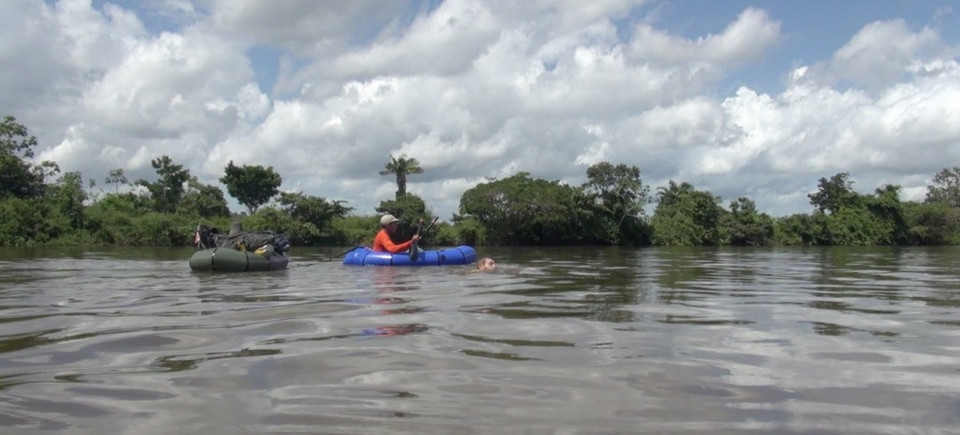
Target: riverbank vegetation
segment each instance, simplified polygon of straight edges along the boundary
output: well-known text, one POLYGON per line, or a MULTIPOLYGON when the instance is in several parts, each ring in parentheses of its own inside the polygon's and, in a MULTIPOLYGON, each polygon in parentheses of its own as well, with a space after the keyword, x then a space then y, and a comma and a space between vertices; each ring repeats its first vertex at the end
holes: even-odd
MULTIPOLYGON (((656 245, 660 246, 885 245, 960 245, 960 167, 946 168, 935 175, 923 202, 901 201, 899 186, 883 185, 870 194, 857 193, 847 172, 820 179, 817 191, 809 195, 810 212, 775 218, 758 210, 752 200, 743 196, 724 204, 720 198, 688 183, 672 181, 655 189, 642 181, 639 167, 601 162, 587 168, 587 181, 579 187, 533 177, 525 172, 479 184, 463 192, 458 213, 436 226, 427 240, 437 245, 656 245)), ((407 176, 424 172, 415 158, 390 156, 381 175, 395 175, 398 189, 394 198, 382 200, 371 215, 355 214, 356 208, 343 201, 281 190, 282 177, 270 167, 229 163, 219 181, 247 211, 232 215, 220 186, 204 184, 165 155, 151 161, 157 179, 128 181, 122 168, 111 170, 102 181, 114 190, 93 193, 97 180, 85 182, 80 172, 61 172, 56 162, 32 162, 37 141, 14 117, 6 116, 0 127, 0 246, 33 246, 47 244, 141 246, 191 246, 198 222, 224 229, 239 219, 247 230, 270 230, 285 234, 295 246, 368 244, 377 228, 378 214, 392 213, 406 223, 404 238, 416 231, 412 223, 432 215, 430 207, 417 195, 406 192, 407 176)))

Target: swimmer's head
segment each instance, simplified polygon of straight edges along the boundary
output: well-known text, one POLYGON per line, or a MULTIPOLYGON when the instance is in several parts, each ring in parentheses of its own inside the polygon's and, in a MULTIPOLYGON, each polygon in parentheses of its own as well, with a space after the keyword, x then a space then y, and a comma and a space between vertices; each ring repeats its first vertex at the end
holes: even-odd
POLYGON ((481 271, 490 271, 496 269, 496 264, 493 258, 485 257, 478 260, 477 269, 481 271))

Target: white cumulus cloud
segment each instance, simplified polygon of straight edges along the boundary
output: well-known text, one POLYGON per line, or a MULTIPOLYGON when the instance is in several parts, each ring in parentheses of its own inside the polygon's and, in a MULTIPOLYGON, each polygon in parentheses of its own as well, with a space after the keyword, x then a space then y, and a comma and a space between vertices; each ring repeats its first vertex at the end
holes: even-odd
POLYGON ((759 7, 730 11, 726 22, 709 31, 670 24, 656 1, 609 0, 590 2, 567 0, 506 1, 448 0, 439 2, 359 0, 349 2, 218 0, 128 3, 119 2, 3 0, 4 12, 16 18, 0 29, 0 102, 41 140, 37 158, 56 161, 62 168, 101 181, 112 168, 124 168, 131 179, 156 177, 149 161, 166 154, 207 183, 216 185, 227 162, 272 166, 284 179, 281 189, 346 201, 365 215, 395 191, 392 178, 378 175, 391 154, 417 158, 426 171, 408 178, 408 190, 421 196, 441 217, 456 212, 462 191, 492 177, 508 177, 519 171, 576 185, 584 182, 586 166, 601 161, 639 166, 644 181, 656 187, 670 180, 685 181, 729 200, 749 195, 761 210, 776 215, 809 210, 805 195, 816 188, 816 179, 847 171, 863 192, 887 183, 903 185, 906 199, 921 199, 925 184, 940 168, 956 166, 960 155, 960 72, 957 41, 946 40, 937 23, 946 23, 951 15, 939 10, 924 24, 896 18, 864 22, 813 58, 784 52, 798 33, 793 18, 759 7))

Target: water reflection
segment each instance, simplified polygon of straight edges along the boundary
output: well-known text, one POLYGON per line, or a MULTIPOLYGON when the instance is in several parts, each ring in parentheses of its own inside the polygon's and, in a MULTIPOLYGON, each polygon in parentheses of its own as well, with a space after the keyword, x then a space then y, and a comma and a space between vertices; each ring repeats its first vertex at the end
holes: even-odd
POLYGON ((0 429, 5 432, 142 433, 145 427, 185 433, 364 433, 382 431, 398 433, 640 433, 950 433, 960 422, 957 390, 960 289, 958 249, 625 249, 618 248, 490 249, 483 251, 498 261, 493 273, 473 273, 472 267, 358 268, 322 261, 329 253, 296 251, 287 271, 238 275, 191 274, 186 263, 190 251, 58 251, 0 255, 0 390, 0 429))
POLYGON ((165 370, 174 371, 179 371, 195 369, 201 363, 213 360, 227 358, 239 358, 275 355, 282 352, 278 349, 243 349, 236 351, 211 354, 197 355, 171 355, 162 357, 157 359, 157 365, 165 370))
POLYGON ((412 323, 414 324, 388 325, 379 326, 369 329, 364 329, 361 333, 361 335, 373 335, 390 336, 411 334, 424 332, 428 330, 428 325, 420 324, 412 323))
MULTIPOLYGON (((424 308, 416 305, 416 300, 401 297, 401 293, 416 290, 420 287, 412 281, 407 281, 403 278, 411 275, 397 268, 387 267, 371 267, 373 277, 372 288, 373 296, 370 301, 378 310, 380 315, 387 316, 409 315, 422 312, 424 308)), ((400 324, 383 324, 361 330, 358 335, 365 336, 392 336, 414 334, 426 332, 429 328, 426 324, 418 323, 402 323, 400 324)), ((378 324, 382 319, 375 319, 378 324)))

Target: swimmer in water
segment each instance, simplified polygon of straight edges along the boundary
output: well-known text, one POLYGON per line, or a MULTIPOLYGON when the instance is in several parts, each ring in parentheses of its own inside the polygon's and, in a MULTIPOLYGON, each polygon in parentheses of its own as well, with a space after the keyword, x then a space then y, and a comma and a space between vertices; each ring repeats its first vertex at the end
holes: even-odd
POLYGON ((496 266, 495 261, 491 258, 485 257, 478 260, 477 265, 477 271, 490 271, 495 270, 496 266))

